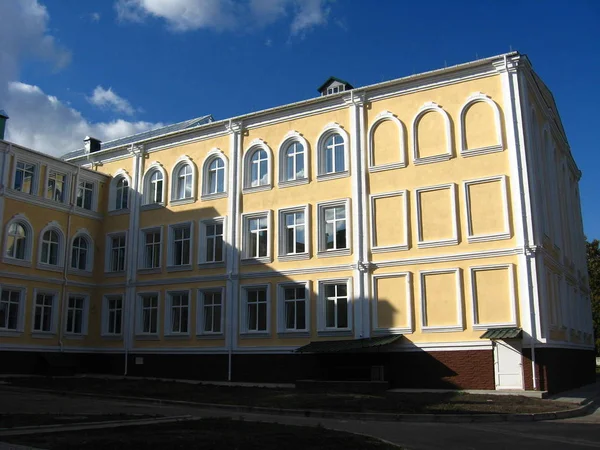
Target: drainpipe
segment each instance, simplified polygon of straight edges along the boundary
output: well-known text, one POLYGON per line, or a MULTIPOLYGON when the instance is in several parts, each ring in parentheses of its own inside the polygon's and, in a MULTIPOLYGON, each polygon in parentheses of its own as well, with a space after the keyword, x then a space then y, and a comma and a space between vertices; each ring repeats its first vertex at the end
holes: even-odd
MULTIPOLYGON (((533 390, 537 390, 538 386, 536 375, 536 365, 535 342, 537 338, 537 333, 535 315, 535 308, 533 294, 532 276, 529 261, 531 254, 528 244, 529 240, 527 224, 527 214, 525 210, 525 195, 522 177, 523 175, 523 167, 521 158, 519 156, 517 159, 520 187, 520 195, 522 210, 523 229, 524 237, 523 250, 526 260, 526 265, 529 300, 531 336, 530 335, 531 355, 532 379, 532 384, 533 390)), ((512 76, 508 72, 509 87, 510 91, 511 105, 513 113, 513 126, 515 130, 519 130, 519 121, 515 109, 514 86, 512 76)), ((508 73, 507 60, 507 56, 504 54, 504 66, 508 73)))

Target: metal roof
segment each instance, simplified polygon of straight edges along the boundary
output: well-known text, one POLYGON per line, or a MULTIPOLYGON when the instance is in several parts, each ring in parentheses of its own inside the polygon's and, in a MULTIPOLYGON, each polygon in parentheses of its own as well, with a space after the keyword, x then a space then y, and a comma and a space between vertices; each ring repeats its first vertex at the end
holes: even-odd
MULTIPOLYGON (((211 122, 214 120, 211 114, 169 125, 144 132, 104 142, 101 143, 100 151, 120 147, 135 142, 151 138, 157 136, 169 133, 197 127, 211 122)), ((83 148, 65 154, 60 158, 66 160, 78 157, 85 154, 85 149, 83 148)))
POLYGON ((492 328, 487 330, 480 338, 483 339, 497 340, 500 339, 509 339, 520 338, 522 334, 522 329, 515 327, 505 327, 501 328, 492 328))
POLYGON ((371 349, 391 344, 401 338, 402 334, 397 334, 395 335, 390 335, 359 339, 347 340, 324 341, 312 342, 297 349, 296 352, 301 353, 331 353, 348 352, 371 349))

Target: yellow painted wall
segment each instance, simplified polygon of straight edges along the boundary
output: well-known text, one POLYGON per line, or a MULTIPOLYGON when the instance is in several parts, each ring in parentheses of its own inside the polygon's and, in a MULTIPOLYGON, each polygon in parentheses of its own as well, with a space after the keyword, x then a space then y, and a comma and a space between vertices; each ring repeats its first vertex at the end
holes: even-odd
POLYGON ((483 183, 474 184, 467 186, 470 205, 470 218, 472 225, 472 235, 484 235, 502 233, 508 232, 505 226, 505 219, 504 215, 505 207, 504 203, 503 184, 502 180, 498 181, 494 180, 483 183))
POLYGON ((390 120, 386 120, 380 123, 373 129, 373 165, 380 165, 399 162, 401 145, 400 138, 400 131, 396 123, 390 120))
POLYGON ((494 113, 492 107, 485 102, 476 102, 469 107, 465 113, 465 123, 464 127, 465 133, 465 147, 468 149, 473 149, 491 146, 499 144, 496 135, 496 130, 494 113))
POLYGON ((433 111, 425 113, 419 120, 417 124, 417 135, 412 138, 418 141, 418 157, 422 158, 446 153, 447 146, 446 133, 446 125, 443 117, 440 113, 433 111))
POLYGON ((490 268, 473 272, 473 283, 475 294, 475 305, 479 324, 513 323, 512 310, 514 306, 514 298, 517 294, 512 287, 510 281, 512 267, 506 268, 490 268))

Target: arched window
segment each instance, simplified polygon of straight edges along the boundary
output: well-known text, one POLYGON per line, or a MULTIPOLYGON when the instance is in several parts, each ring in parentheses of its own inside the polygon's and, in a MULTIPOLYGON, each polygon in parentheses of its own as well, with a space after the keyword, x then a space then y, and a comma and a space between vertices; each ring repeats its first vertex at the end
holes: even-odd
POLYGON ((228 164, 228 160, 224 153, 219 148, 213 148, 207 155, 203 164, 202 191, 202 197, 207 200, 217 198, 221 198, 227 196, 228 164))
POLYGON ((178 170, 176 176, 176 199, 187 199, 193 197, 193 172, 191 166, 187 164, 183 164, 178 170))
POLYGON ((269 184, 268 161, 268 155, 266 151, 262 149, 255 150, 250 159, 250 187, 260 186, 269 184))
POLYGON ((27 228, 23 223, 17 222, 13 222, 8 226, 5 255, 10 258, 22 260, 27 259, 27 249, 29 236, 28 235, 27 228))
POLYGON ((44 264, 53 265, 58 265, 59 261, 60 241, 59 233, 55 230, 47 230, 42 237, 41 251, 40 262, 44 264))
POLYGON ((129 184, 127 179, 123 177, 118 179, 116 184, 115 197, 115 205, 114 209, 119 210, 128 209, 129 189, 129 184))
POLYGON ((324 179, 344 177, 349 175, 349 154, 348 152, 349 138, 348 134, 337 123, 333 123, 326 126, 324 130, 318 138, 318 179, 324 179))
POLYGON ((143 190, 144 188, 143 203, 145 205, 149 205, 164 204, 164 199, 165 177, 162 168, 157 167, 151 168, 146 174, 144 178, 144 183, 143 190))
POLYGON ((208 190, 207 194, 212 194, 221 193, 225 192, 225 165, 221 158, 216 158, 209 164, 208 171, 208 185, 207 183, 208 190))
POLYGON ((87 271, 85 270, 89 270, 88 266, 88 262, 89 246, 88 242, 83 236, 77 236, 73 241, 71 256, 71 268, 73 269, 87 271))
POLYGON ((343 138, 339 134, 335 133, 328 137, 328 138, 325 142, 324 154, 325 160, 325 173, 327 174, 341 172, 345 171, 345 146, 343 138))
POLYGON ((292 142, 287 148, 285 152, 284 173, 285 181, 293 181, 305 178, 305 147, 299 142, 292 142))

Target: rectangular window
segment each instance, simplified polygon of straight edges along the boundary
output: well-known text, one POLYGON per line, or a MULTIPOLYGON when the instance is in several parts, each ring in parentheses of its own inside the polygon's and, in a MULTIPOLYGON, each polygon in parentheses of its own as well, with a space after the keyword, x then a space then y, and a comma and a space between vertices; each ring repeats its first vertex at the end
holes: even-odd
POLYGON ((246 294, 246 330, 249 332, 265 332, 269 329, 267 327, 268 313, 267 288, 263 287, 257 288, 247 288, 245 292, 246 294))
POLYGON ((114 272, 121 272, 125 270, 126 239, 126 235, 122 234, 110 236, 110 256, 109 271, 114 272))
POLYGON ((338 202, 330 202, 318 205, 319 237, 319 252, 320 256, 325 256, 329 252, 335 255, 344 254, 349 254, 350 250, 349 234, 349 201, 346 200, 338 202))
POLYGON ((280 294, 284 298, 279 301, 283 309, 283 331, 303 331, 307 329, 307 290, 305 285, 291 285, 287 286, 282 286, 280 294))
POLYGON ((207 223, 205 226, 205 236, 206 240, 205 244, 206 248, 206 255, 205 262, 221 262, 224 260, 223 255, 223 222, 219 222, 217 223, 207 223))
POLYGON ((172 253, 171 262, 171 266, 183 266, 191 264, 191 226, 188 224, 183 225, 173 226, 171 229, 171 249, 172 253))
POLYGON ((19 318, 22 291, 17 289, 11 289, 5 288, 0 291, 0 330, 7 330, 16 331, 19 327, 19 318))
POLYGON ((123 297, 119 294, 114 296, 109 296, 105 298, 105 320, 104 333, 108 335, 118 335, 122 334, 123 305, 123 297))
POLYGON ((260 258, 269 256, 269 217, 268 213, 263 215, 260 215, 245 217, 244 221, 245 235, 245 258, 260 258))
POLYGON ((44 293, 37 293, 36 295, 34 309, 34 315, 33 332, 53 332, 53 318, 54 298, 54 294, 44 293))
POLYGON ((141 334, 157 334, 158 330, 158 294, 148 294, 146 295, 142 295, 139 300, 140 307, 138 319, 138 332, 141 334))
POLYGON ((25 193, 30 194, 35 194, 34 189, 36 170, 36 165, 30 163, 18 161, 16 165, 15 177, 13 186, 15 190, 25 193))
POLYGON ((306 253, 306 214, 304 209, 297 211, 284 212, 280 217, 281 222, 281 228, 280 232, 283 237, 283 250, 282 255, 293 255, 306 253))
POLYGON ((170 322, 168 330, 167 330, 169 334, 188 334, 189 314, 189 292, 176 292, 174 293, 169 293, 169 307, 170 322))
POLYGON ((93 183, 84 180, 80 180, 78 184, 77 192, 76 205, 81 208, 88 210, 92 210, 92 203, 94 187, 93 183))
POLYGON ((198 292, 202 300, 201 310, 202 318, 199 322, 199 326, 202 326, 201 333, 206 334, 221 333, 222 311, 222 290, 215 291, 209 290, 198 292))
POLYGON ((161 265, 161 230, 148 230, 143 232, 143 247, 142 268, 149 269, 159 268, 161 265))
POLYGON ((348 288, 347 283, 331 283, 324 285, 325 317, 325 327, 331 329, 348 328, 348 288))
POLYGON ((48 181, 45 198, 56 201, 61 203, 65 201, 65 197, 66 175, 49 169, 48 181))
POLYGON ((66 329, 65 328, 66 333, 75 334, 84 334, 85 306, 86 298, 82 296, 73 295, 69 296, 67 306, 66 329))

